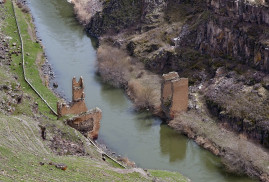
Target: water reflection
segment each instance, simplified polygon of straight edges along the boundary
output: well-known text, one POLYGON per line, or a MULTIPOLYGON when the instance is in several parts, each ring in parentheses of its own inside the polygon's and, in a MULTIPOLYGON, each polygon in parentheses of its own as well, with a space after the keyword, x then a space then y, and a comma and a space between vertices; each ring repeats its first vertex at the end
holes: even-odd
POLYGON ((126 103, 126 99, 121 95, 125 94, 121 90, 114 88, 111 86, 107 84, 103 84, 101 88, 101 95, 106 102, 106 104, 111 108, 109 109, 115 110, 117 111, 118 109, 123 110, 127 109, 125 108, 128 107, 129 107, 127 101, 126 103), (113 97, 110 96, 113 95, 113 97))
POLYGON ((160 123, 162 122, 161 120, 157 118, 155 119, 153 118, 151 113, 147 112, 140 112, 133 110, 132 109, 132 114, 135 114, 135 121, 136 119, 135 125, 136 129, 142 131, 140 132, 145 132, 150 130, 151 129, 153 128, 151 127, 159 127, 160 123))
POLYGON ((171 130, 166 124, 162 124, 160 128, 160 146, 162 154, 169 155, 169 161, 172 162, 180 161, 185 158, 186 155, 187 143, 188 140, 186 140, 185 136, 179 134, 174 131, 171 132, 171 130))

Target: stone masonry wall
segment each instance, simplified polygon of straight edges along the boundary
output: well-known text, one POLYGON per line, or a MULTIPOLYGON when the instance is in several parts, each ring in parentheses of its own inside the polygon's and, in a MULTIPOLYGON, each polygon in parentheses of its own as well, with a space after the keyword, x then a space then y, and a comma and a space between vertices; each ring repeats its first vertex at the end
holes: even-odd
POLYGON ((88 137, 95 139, 98 137, 98 134, 100 126, 100 121, 102 117, 102 111, 98 108, 93 109, 89 111, 88 110, 85 103, 84 85, 82 77, 81 76, 78 82, 77 82, 75 76, 72 81, 72 102, 69 106, 65 103, 59 102, 57 104, 57 110, 58 116, 59 118, 63 116, 71 114, 76 116, 72 118, 67 120, 67 124, 74 128, 78 130, 83 134, 88 137))
POLYGON ((188 105, 188 79, 186 78, 179 78, 179 77, 178 73, 174 72, 169 72, 171 73, 165 74, 163 76, 163 80, 161 93, 161 97, 162 109, 165 114, 167 118, 172 119, 178 114, 181 112, 183 112, 187 111, 188 105))
POLYGON ((58 117, 61 117, 65 115, 72 114, 79 114, 87 111, 88 110, 85 103, 84 98, 85 100, 84 89, 83 81, 82 76, 77 83, 76 80, 76 78, 73 78, 72 83, 72 101, 71 105, 66 105, 68 104, 59 102, 58 101, 57 106, 58 117))
POLYGON ((98 108, 96 108, 91 110, 74 117, 68 120, 67 119, 67 124, 74 128, 78 130, 83 134, 88 137, 93 138, 91 139, 96 139, 98 136, 99 131, 100 127, 100 121, 102 117, 102 111, 98 108))

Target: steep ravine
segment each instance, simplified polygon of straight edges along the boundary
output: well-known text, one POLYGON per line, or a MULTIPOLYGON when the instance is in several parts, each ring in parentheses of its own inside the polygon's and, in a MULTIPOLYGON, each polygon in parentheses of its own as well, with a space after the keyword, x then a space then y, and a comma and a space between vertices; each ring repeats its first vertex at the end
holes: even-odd
POLYGON ((62 120, 58 120, 48 107, 25 81, 22 67, 23 63, 22 54, 25 54, 25 76, 44 98, 49 99, 55 98, 55 101, 47 100, 49 104, 56 103, 57 98, 50 89, 43 85, 37 67, 44 63, 43 51, 40 39, 35 36, 35 29, 29 9, 25 4, 25 1, 14 2, 14 9, 11 0, 0 1, 0 78, 0 181, 86 181, 137 181, 152 181, 156 180, 165 181, 189 181, 179 173, 164 171, 158 171, 154 170, 146 172, 141 169, 123 169, 107 158, 103 161, 102 156, 90 142, 79 132, 65 124, 62 120), (21 49, 22 41, 24 49, 21 49), (26 54, 23 50, 27 50, 26 54))
MULTIPOLYGON (((263 147, 268 147, 269 140, 268 115, 268 86, 267 65, 268 48, 266 43, 268 38, 268 3, 263 1, 236 1, 232 0, 226 1, 217 0, 207 1, 190 1, 178 0, 156 1, 136 1, 132 3, 125 1, 111 1, 99 2, 98 12, 92 11, 85 26, 87 31, 92 35, 99 37, 101 50, 106 48, 113 50, 109 46, 120 49, 129 54, 131 62, 142 62, 147 69, 159 74, 176 71, 183 77, 188 77, 190 81, 190 111, 171 122, 170 126, 174 127, 195 140, 200 145, 212 151, 215 146, 230 168, 235 158, 241 158, 236 164, 236 170, 250 175, 259 176, 261 180, 268 181, 268 163, 259 161, 268 161, 268 151, 263 147), (206 129, 207 125, 189 118, 199 117, 203 121, 211 121, 218 127, 218 132, 223 133, 230 137, 230 144, 226 144, 224 136, 220 137, 209 132, 211 128, 206 129), (252 146, 251 141, 257 142, 262 145, 252 146), (258 150, 247 152, 250 146, 258 150), (210 140, 202 142, 200 137, 210 140), (239 142, 250 142, 249 144, 243 145, 239 142), (257 151, 261 152, 261 157, 257 157, 257 151), (187 119, 192 121, 188 123, 183 120, 187 119), (235 135, 229 131, 235 131, 235 135), (245 152, 250 154, 244 156, 245 152)), ((109 70, 100 68, 100 74, 113 73, 121 85, 130 91, 130 81, 134 82, 132 76, 128 77, 130 69, 126 69, 123 77, 117 75, 118 69, 113 67, 109 70)), ((105 51, 98 51, 99 61, 106 55, 105 51)), ((77 5, 75 7, 78 18, 83 19, 77 5)), ((118 63, 126 66, 125 61, 118 63)), ((156 107, 148 107, 150 108, 156 111, 156 107)), ((111 51, 109 57, 114 57, 111 51)))
MULTIPOLYGON (((131 102, 126 98, 121 90, 112 88, 101 81, 99 77, 95 75, 95 51, 93 48, 91 40, 85 33, 82 28, 75 20, 72 11, 72 7, 64 1, 60 0, 49 0, 47 1, 39 0, 30 1, 30 5, 35 21, 38 34, 42 40, 50 64, 55 72, 55 81, 59 83, 58 91, 65 93, 65 98, 70 101, 71 93, 71 80, 74 75, 78 77, 82 75, 84 78, 86 87, 85 90, 88 108, 98 106, 103 109, 104 117, 102 124, 99 138, 99 142, 105 143, 109 148, 123 156, 128 156, 132 160, 136 161, 137 165, 143 167, 181 171, 185 176, 191 176, 192 181, 228 181, 253 181, 243 176, 236 176, 226 172, 222 168, 219 159, 208 152, 200 148, 193 142, 174 131, 157 118, 152 118, 151 114, 145 112, 137 113, 134 109, 131 102)), ((101 178, 110 181, 113 179, 115 172, 105 171, 102 169, 95 171, 92 164, 83 158, 70 159, 68 155, 68 166, 76 165, 72 168, 72 173, 67 173, 69 178, 78 176, 73 174, 80 173, 85 181, 90 180, 85 176, 92 175, 92 179, 101 178)), ((135 181, 140 180, 140 176, 132 171, 128 170, 128 174, 123 173, 119 174, 115 180, 120 181, 135 181)), ((169 172, 161 173, 158 171, 152 173, 158 176, 165 176, 164 181, 171 180, 182 180, 179 176, 169 172)), ((68 130, 62 134, 67 137, 68 130)), ((44 168, 51 172, 46 164, 44 168)), ((64 174, 59 176, 65 178, 64 174)), ((146 181, 142 177, 141 181, 146 181)), ((100 161, 101 157, 97 156, 100 161)), ((61 174, 62 171, 57 171, 61 174)))

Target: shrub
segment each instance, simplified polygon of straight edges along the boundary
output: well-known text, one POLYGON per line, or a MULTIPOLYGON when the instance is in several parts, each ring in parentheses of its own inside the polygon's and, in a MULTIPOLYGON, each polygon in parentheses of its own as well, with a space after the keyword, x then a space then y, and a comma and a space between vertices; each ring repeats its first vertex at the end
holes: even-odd
POLYGON ((135 104, 136 108, 141 109, 147 108, 152 108, 154 107, 154 103, 155 101, 156 95, 153 88, 148 85, 148 84, 144 86, 144 85, 141 84, 139 80, 138 80, 133 79, 128 82, 128 88, 130 92, 134 95, 136 99, 135 100, 135 104))
POLYGON ((105 81, 117 87, 122 87, 127 86, 128 78, 129 80, 128 75, 129 69, 131 66, 130 57, 124 52, 119 49, 104 45, 104 46, 99 47, 97 52, 98 64, 98 71, 101 75, 104 81, 105 81))
POLYGON ((92 15, 90 13, 87 9, 86 6, 87 8, 87 1, 85 0, 80 1, 76 0, 73 1, 74 7, 74 11, 77 16, 78 20, 82 23, 85 24, 89 22, 92 15))
POLYGON ((82 0, 73 0, 72 2, 74 5, 74 11, 76 15, 78 20, 83 24, 85 25, 89 23, 92 17, 93 16, 94 16, 96 12, 101 11, 102 7, 102 1, 83 0, 82 0))
POLYGON ((129 160, 127 157, 121 157, 117 159, 119 161, 123 163, 128 167, 132 167, 132 168, 136 167, 134 162, 129 160))

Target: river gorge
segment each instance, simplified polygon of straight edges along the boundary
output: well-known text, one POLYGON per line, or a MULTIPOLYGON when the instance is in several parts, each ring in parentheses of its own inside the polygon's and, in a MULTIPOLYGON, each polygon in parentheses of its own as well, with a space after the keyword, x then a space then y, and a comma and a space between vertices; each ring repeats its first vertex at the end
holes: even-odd
POLYGON ((219 158, 198 146, 195 142, 178 133, 165 124, 161 119, 154 117, 148 112, 136 112, 131 102, 125 94, 123 90, 114 88, 102 82, 102 80, 96 73, 96 49, 97 45, 96 40, 87 35, 82 27, 75 18, 72 5, 63 0, 28 0, 29 4, 34 20, 36 26, 37 34, 42 41, 48 61, 52 68, 55 77, 52 82, 58 82, 57 93, 62 96, 69 102, 71 99, 71 81, 74 76, 84 78, 86 101, 88 108, 99 107, 103 113, 99 135, 97 142, 108 147, 108 149, 135 162, 138 167, 153 169, 160 169, 174 171, 178 171, 195 182, 212 182, 216 181, 221 182, 246 182, 254 180, 244 176, 237 176, 226 172, 219 158))

